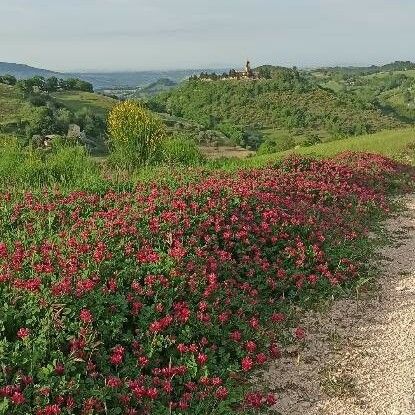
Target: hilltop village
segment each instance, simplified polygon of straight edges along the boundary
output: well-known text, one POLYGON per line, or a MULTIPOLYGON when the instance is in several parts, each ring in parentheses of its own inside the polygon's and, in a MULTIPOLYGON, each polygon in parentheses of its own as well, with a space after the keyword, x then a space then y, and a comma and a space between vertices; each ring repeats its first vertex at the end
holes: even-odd
POLYGON ((189 79, 194 80, 198 79, 207 81, 220 80, 255 80, 261 78, 260 74, 252 69, 249 59, 248 61, 247 59, 244 69, 240 71, 234 70, 236 69, 231 69, 228 73, 224 73, 221 75, 214 73, 210 73, 202 72, 199 76, 195 75, 189 79))

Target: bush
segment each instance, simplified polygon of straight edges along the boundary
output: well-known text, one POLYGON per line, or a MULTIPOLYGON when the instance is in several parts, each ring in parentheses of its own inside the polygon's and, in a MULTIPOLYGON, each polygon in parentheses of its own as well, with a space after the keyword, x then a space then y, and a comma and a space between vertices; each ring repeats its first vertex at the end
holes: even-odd
POLYGON ((0 185, 4 188, 12 188, 17 185, 25 188, 30 187, 40 188, 46 186, 60 185, 72 187, 87 188, 93 188, 103 182, 100 176, 99 170, 96 164, 89 156, 84 147, 77 145, 68 145, 63 141, 57 140, 52 145, 52 149, 48 150, 25 147, 16 139, 8 137, 0 141, 0 185))
POLYGON ((197 145, 194 141, 185 135, 177 134, 171 138, 163 141, 162 146, 162 162, 171 165, 178 165, 193 166, 201 164, 204 160, 204 158, 197 145))
POLYGON ((269 154, 285 151, 295 147, 296 143, 294 137, 288 134, 284 134, 278 135, 274 135, 266 139, 260 146, 257 152, 258 155, 269 154))
POLYGON ((108 117, 108 132, 110 137, 112 150, 111 158, 114 163, 122 167, 132 168, 143 165, 150 164, 159 160, 161 156, 161 146, 162 142, 165 138, 165 129, 162 121, 146 109, 137 103, 130 101, 126 101, 116 105, 111 111, 108 117))

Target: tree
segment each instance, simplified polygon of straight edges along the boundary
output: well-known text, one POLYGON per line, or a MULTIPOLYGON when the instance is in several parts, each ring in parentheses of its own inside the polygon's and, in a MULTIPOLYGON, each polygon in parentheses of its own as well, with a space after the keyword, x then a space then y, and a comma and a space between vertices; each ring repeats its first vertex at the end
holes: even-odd
POLYGON ((45 78, 41 76, 34 76, 28 80, 29 82, 32 86, 32 90, 44 91, 45 89, 45 78))
POLYGON ((268 67, 260 67, 258 71, 258 74, 260 78, 269 79, 273 78, 272 77, 271 69, 268 67))
POLYGON ((12 85, 12 86, 16 84, 17 82, 17 78, 11 75, 5 74, 7 75, 0 76, 0 83, 6 84, 8 85, 12 85))
POLYGON ((58 83, 58 78, 54 77, 49 77, 45 82, 45 88, 47 92, 54 92, 58 90, 58 86, 59 82, 58 83))
POLYGON ((115 163, 124 167, 131 168, 157 161, 160 156, 162 142, 166 136, 165 127, 161 120, 138 103, 131 101, 125 101, 116 105, 109 114, 107 123, 108 131, 111 141, 112 158, 115 163))
POLYGON ((29 94, 33 93, 33 87, 30 81, 28 80, 20 80, 18 81, 17 81, 16 85, 19 91, 25 96, 29 95, 29 94))

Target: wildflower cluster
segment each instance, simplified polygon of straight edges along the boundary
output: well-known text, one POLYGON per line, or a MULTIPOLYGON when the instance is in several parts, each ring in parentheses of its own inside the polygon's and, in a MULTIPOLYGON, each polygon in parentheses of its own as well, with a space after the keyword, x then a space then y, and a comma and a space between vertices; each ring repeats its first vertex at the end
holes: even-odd
POLYGON ((404 168, 385 158, 367 155, 345 155, 329 161, 290 159, 279 166, 230 174, 216 173, 195 183, 172 188, 157 184, 141 185, 131 192, 109 191, 102 195, 76 191, 67 195, 52 190, 35 196, 29 192, 19 199, 1 194, 0 249, 0 402, 5 413, 46 415, 55 414, 183 414, 230 413, 235 409, 247 413, 278 404, 275 395, 252 390, 240 396, 242 382, 250 372, 279 357, 286 341, 306 341, 306 332, 290 322, 294 302, 315 293, 328 293, 357 276, 361 265, 352 249, 367 234, 371 215, 388 210, 388 190, 391 185, 403 188, 404 168))

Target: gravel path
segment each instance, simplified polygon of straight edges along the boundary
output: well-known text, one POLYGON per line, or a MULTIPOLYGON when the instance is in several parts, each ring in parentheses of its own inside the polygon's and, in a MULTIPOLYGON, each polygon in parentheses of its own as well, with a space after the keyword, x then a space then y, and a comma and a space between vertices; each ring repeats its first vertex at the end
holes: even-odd
POLYGON ((276 408, 282 415, 415 415, 415 194, 407 199, 408 213, 389 220, 387 226, 391 234, 400 235, 398 244, 382 249, 382 273, 376 281, 377 288, 358 293, 354 299, 335 301, 327 311, 308 313, 301 324, 308 330, 307 347, 298 354, 294 349, 262 375, 264 383, 279 395, 280 400, 276 408))

